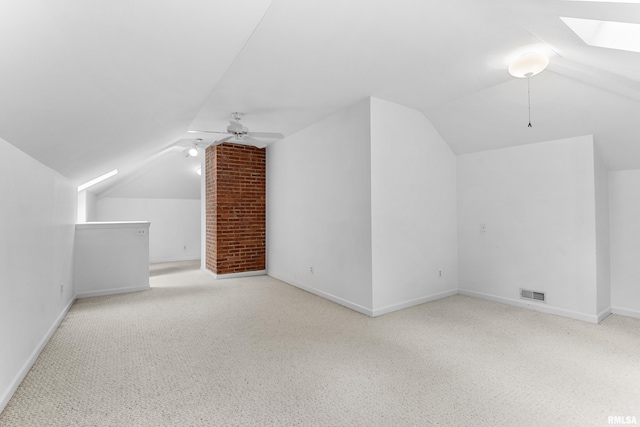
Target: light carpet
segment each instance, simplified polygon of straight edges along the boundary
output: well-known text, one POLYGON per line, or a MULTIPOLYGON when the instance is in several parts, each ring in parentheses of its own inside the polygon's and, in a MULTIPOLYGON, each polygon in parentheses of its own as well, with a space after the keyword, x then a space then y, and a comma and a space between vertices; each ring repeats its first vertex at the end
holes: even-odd
POLYGON ((193 263, 155 265, 152 275, 150 291, 77 300, 0 417, 1 426, 413 426, 444 425, 489 426, 575 426, 608 425, 608 416, 635 416, 640 423, 640 319, 613 315, 597 325, 459 295, 457 295, 373 319, 266 276, 214 281, 193 263))

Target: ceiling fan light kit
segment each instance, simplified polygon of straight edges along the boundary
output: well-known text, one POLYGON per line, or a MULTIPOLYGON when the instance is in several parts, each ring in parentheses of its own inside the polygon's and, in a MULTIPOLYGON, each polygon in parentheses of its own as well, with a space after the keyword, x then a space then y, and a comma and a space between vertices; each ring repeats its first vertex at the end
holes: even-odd
POLYGON ((198 151, 196 147, 195 146, 193 147, 187 148, 182 152, 184 156, 188 158, 191 157, 197 157, 198 155, 198 151))

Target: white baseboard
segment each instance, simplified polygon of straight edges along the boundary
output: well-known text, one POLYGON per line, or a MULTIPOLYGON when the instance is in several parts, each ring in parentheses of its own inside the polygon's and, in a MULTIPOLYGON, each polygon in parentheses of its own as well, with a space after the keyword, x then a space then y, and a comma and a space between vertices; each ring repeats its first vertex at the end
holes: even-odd
POLYGON ((458 289, 454 289, 422 297, 396 304, 391 305, 373 310, 373 317, 375 317, 396 311, 413 306, 423 304, 432 301, 447 297, 458 294, 458 289))
POLYGON ((368 316, 373 317, 373 311, 370 309, 342 298, 326 292, 307 286, 303 285, 287 279, 278 277, 270 274, 270 276, 276 279, 298 288, 306 291, 331 301, 360 313, 368 316))
POLYGON ((640 311, 637 310, 627 309, 619 307, 612 307, 611 310, 613 314, 621 315, 630 317, 639 318, 640 318, 640 311))
POLYGON ((558 308, 542 303, 529 303, 521 300, 508 298, 467 290, 459 289, 458 293, 468 296, 475 297, 492 301, 529 309, 545 313, 552 314, 583 321, 591 323, 598 323, 598 316, 558 308))
POLYGON ((200 258, 194 258, 193 256, 189 256, 187 257, 174 257, 166 258, 150 259, 149 263, 151 264, 156 263, 173 262, 188 261, 200 261, 200 258))
POLYGON ((216 274, 205 268, 201 268, 204 272, 208 274, 212 277, 217 280, 232 278, 249 277, 251 276, 266 275, 266 270, 253 271, 233 273, 223 274, 216 274))
POLYGON ((76 298, 72 298, 62 311, 39 343, 25 362, 14 378, 7 390, 5 390, 0 398, 0 413, 2 412, 19 386, 26 376, 44 348, 72 306, 76 298))
POLYGON ((612 308, 610 307, 608 307, 597 315, 597 323, 599 323, 601 322, 610 315, 612 314, 612 308))
POLYGON ((112 295, 124 293, 136 292, 149 290, 150 288, 149 284, 131 287, 121 288, 117 288, 100 290, 96 291, 82 292, 76 294, 76 298, 85 298, 99 296, 112 295))

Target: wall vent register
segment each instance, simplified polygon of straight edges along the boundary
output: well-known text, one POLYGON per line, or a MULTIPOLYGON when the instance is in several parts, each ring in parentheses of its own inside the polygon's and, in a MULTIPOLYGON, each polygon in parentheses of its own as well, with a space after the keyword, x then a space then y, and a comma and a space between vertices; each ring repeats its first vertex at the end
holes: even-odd
POLYGON ((520 289, 520 298, 523 299, 531 300, 540 302, 544 302, 546 301, 546 297, 544 292, 535 291, 524 289, 520 289))

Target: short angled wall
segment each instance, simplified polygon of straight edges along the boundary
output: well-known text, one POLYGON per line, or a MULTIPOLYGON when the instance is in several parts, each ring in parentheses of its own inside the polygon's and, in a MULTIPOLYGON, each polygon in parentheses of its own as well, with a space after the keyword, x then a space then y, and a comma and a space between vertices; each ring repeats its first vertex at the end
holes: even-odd
POLYGON ((7 390, 3 391, 0 395, 0 413, 4 409, 9 402, 11 398, 30 370, 49 341, 72 306, 75 301, 75 297, 67 305, 56 319, 47 332, 22 366, 11 382, 7 390))
POLYGON ((151 225, 151 232, 149 236, 149 257, 151 263, 181 261, 199 259, 201 246, 200 231, 200 214, 201 204, 199 199, 161 199, 101 197, 97 202, 97 222, 115 222, 148 221, 151 225))
POLYGON ((76 215, 77 188, 71 181, 37 161, 0 137, 0 267, 0 413, 7 404, 74 300, 73 278, 73 249, 76 215))
POLYGON ((146 290, 149 289, 149 222, 105 222, 101 223, 76 224, 74 260, 74 281, 77 298, 105 295, 146 290))

